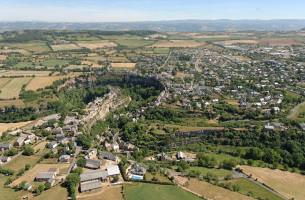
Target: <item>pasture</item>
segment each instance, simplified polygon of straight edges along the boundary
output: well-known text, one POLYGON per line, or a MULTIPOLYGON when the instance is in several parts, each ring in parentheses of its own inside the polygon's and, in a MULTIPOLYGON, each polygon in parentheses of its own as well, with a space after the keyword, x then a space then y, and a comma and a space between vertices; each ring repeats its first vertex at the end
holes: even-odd
POLYGON ((204 42, 199 42, 192 40, 161 40, 152 45, 152 47, 159 48, 192 48, 204 46, 207 44, 204 42))
POLYGON ((305 176, 295 173, 287 172, 289 171, 274 170, 267 168, 263 168, 247 166, 242 166, 240 167, 243 171, 243 172, 249 175, 251 174, 253 178, 257 179, 258 181, 267 185, 284 196, 290 199, 294 198, 296 200, 304 200, 305 194, 305 176))
POLYGON ((28 78, 15 78, 11 80, 6 84, 2 87, 0 89, 1 90, 0 95, 0 99, 16 99, 18 98, 20 93, 22 89, 32 78, 26 77, 28 78))
POLYGON ((186 185, 185 187, 190 190, 201 195, 205 198, 207 199, 220 200, 254 200, 254 198, 249 197, 236 192, 231 191, 218 186, 213 185, 209 183, 201 181, 195 179, 191 179, 186 185))
POLYGON ((126 200, 175 200, 179 199, 188 200, 199 200, 200 198, 186 191, 185 191, 178 187, 173 185, 165 185, 149 184, 139 183, 135 183, 133 184, 125 184, 123 187, 123 192, 126 200))
POLYGON ((196 172, 199 172, 200 174, 205 176, 206 175, 209 173, 214 175, 220 178, 224 178, 225 177, 232 174, 233 173, 229 170, 221 169, 212 168, 198 167, 191 167, 186 171, 190 172, 192 171, 196 172))
POLYGON ((30 52, 43 52, 50 51, 50 49, 46 43, 47 42, 41 41, 31 41, 33 42, 19 43, 11 43, 13 44, 8 43, 4 43, 0 44, 2 46, 6 46, 12 48, 24 50, 30 52))

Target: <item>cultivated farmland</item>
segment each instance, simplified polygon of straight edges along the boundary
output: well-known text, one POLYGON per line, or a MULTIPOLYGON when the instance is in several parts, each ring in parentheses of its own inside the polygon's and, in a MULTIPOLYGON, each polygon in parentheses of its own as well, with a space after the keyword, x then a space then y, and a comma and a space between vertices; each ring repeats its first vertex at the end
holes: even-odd
POLYGON ((59 44, 55 45, 51 45, 51 47, 53 50, 54 51, 62 51, 69 50, 80 49, 80 47, 75 44, 59 44))
POLYGON ((120 68, 131 69, 135 68, 136 64, 137 63, 111 63, 111 66, 114 68, 120 68))

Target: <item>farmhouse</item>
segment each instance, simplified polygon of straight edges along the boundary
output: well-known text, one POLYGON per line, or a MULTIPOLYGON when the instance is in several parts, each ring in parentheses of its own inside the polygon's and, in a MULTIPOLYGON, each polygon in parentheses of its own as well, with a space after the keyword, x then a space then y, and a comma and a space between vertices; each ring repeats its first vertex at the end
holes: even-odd
POLYGON ((0 151, 4 151, 8 150, 12 148, 12 145, 8 143, 1 143, 0 146, 0 151))
POLYGON ((89 169, 99 169, 100 168, 101 162, 100 160, 86 159, 86 162, 85 167, 89 169))
POLYGON ((99 180, 92 180, 94 181, 81 182, 80 185, 80 192, 85 192, 90 191, 101 188, 102 186, 101 181, 99 180))
POLYGON ((105 181, 107 179, 108 175, 107 171, 103 170, 95 170, 97 171, 93 171, 82 173, 80 176, 80 181, 83 182, 97 180, 105 181))

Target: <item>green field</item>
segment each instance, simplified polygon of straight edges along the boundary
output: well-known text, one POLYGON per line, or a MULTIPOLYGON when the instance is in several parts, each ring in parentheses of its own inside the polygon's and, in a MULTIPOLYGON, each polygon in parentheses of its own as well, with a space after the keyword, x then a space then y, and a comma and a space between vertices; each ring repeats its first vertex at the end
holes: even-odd
POLYGON ((48 68, 53 68, 57 65, 60 66, 65 65, 69 63, 70 62, 66 60, 52 59, 48 59, 50 60, 46 60, 41 63, 41 65, 42 65, 48 68))
POLYGON ((170 185, 145 184, 143 183, 134 183, 136 184, 132 184, 124 185, 123 190, 125 197, 126 200, 199 200, 200 198, 190 193, 183 190, 176 186, 170 185))
POLYGON ((18 63, 15 65, 14 64, 14 68, 31 68, 35 66, 35 64, 34 66, 32 62, 20 62, 18 63))
POLYGON ((6 84, 1 88, 0 89, 1 91, 0 95, 0 99, 11 99, 18 98, 19 96, 19 94, 23 86, 27 84, 32 78, 14 78, 6 84))
POLYGON ((187 171, 189 172, 193 171, 198 172, 202 175, 208 175, 206 174, 210 173, 220 178, 223 178, 227 176, 232 174, 231 171, 223 169, 210 168, 200 167, 190 167, 187 171))
POLYGON ((283 200, 283 199, 276 195, 264 188, 258 185, 243 178, 239 178, 241 179, 237 179, 229 181, 231 183, 237 185, 239 185, 240 189, 240 191, 239 192, 246 195, 250 195, 255 198, 257 199, 261 198, 259 199, 277 200, 283 200))
POLYGON ((146 40, 140 39, 118 39, 120 40, 115 40, 116 43, 121 46, 129 48, 137 48, 146 46, 151 45, 155 42, 153 41, 146 40))

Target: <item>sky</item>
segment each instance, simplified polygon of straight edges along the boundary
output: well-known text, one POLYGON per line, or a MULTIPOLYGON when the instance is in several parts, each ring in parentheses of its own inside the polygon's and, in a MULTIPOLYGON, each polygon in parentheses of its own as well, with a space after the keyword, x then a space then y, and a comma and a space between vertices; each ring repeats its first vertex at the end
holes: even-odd
POLYGON ((37 21, 60 22, 119 22, 142 21, 177 20, 188 19, 281 19, 305 19, 305 0, 0 0, 0 21, 37 21))

